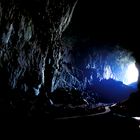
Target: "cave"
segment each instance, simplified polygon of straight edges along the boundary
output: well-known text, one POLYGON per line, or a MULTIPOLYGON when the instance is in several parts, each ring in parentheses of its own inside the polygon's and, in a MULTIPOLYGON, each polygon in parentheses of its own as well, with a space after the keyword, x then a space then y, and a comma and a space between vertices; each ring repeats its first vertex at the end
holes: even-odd
POLYGON ((136 34, 138 26, 137 15, 137 8, 132 4, 128 2, 129 6, 135 9, 131 14, 128 8, 121 3, 116 3, 111 6, 106 2, 100 3, 87 0, 86 2, 74 0, 30 0, 30 2, 25 0, 0 0, 0 115, 1 121, 5 120, 9 123, 19 120, 23 122, 34 123, 38 122, 46 126, 50 122, 56 126, 63 126, 64 129, 69 126, 74 127, 73 132, 78 129, 85 134, 83 127, 94 126, 94 130, 98 131, 113 130, 117 128, 117 132, 123 130, 139 132, 140 100, 139 90, 140 86, 139 78, 140 64, 137 35, 136 34))

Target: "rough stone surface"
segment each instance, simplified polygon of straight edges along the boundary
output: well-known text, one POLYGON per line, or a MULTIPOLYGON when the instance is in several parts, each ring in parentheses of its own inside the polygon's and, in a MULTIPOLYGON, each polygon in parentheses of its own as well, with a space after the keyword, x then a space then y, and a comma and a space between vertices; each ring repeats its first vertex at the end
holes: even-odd
POLYGON ((45 94, 51 92, 57 85, 57 81, 60 77, 62 69, 63 53, 65 49, 62 45, 61 38, 63 32, 69 23, 74 9, 76 4, 76 0, 40 0, 30 0, 30 2, 25 0, 0 0, 0 91, 5 91, 3 94, 6 92, 11 92, 11 90, 15 90, 21 93, 36 94, 45 94))

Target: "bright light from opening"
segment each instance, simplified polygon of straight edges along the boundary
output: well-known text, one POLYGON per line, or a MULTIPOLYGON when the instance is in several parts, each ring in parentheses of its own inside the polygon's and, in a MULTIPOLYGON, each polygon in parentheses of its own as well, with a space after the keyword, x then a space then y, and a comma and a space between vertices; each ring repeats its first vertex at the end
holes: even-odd
POLYGON ((138 77, 139 73, 137 68, 136 67, 134 63, 130 63, 132 64, 129 64, 127 69, 126 72, 126 76, 125 74, 126 80, 125 79, 124 84, 128 85, 134 82, 137 82, 138 81, 138 77))

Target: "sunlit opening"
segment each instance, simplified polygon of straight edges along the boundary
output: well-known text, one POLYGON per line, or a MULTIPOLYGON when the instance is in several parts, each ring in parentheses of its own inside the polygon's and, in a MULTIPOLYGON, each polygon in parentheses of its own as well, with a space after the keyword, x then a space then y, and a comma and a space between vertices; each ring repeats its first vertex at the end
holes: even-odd
POLYGON ((139 73, 137 68, 136 67, 135 63, 130 63, 132 64, 129 64, 127 69, 126 72, 126 76, 125 74, 126 80, 125 79, 124 84, 129 85, 130 84, 138 81, 138 77, 139 73))

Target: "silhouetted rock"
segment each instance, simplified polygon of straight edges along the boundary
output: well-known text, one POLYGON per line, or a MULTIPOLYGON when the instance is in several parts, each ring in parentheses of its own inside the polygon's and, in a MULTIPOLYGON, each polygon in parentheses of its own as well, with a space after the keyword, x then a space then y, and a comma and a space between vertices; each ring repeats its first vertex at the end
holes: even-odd
POLYGON ((87 103, 82 96, 81 92, 78 90, 73 89, 71 90, 66 89, 62 88, 60 88, 56 89, 52 94, 51 92, 50 98, 53 102, 55 104, 68 105, 70 104, 74 106, 79 105, 85 105, 83 104, 87 105, 87 103))
POLYGON ((103 79, 105 80, 101 80, 99 83, 99 81, 91 86, 91 88, 97 92, 100 98, 100 101, 105 102, 112 103, 110 102, 114 103, 112 102, 118 102, 128 99, 131 93, 137 90, 137 89, 130 86, 124 84, 120 81, 118 81, 111 79, 107 79, 109 80, 103 79))
POLYGON ((140 108, 139 110, 140 104, 139 100, 140 98, 140 94, 138 90, 137 92, 135 92, 131 93, 129 98, 124 101, 121 102, 112 107, 112 111, 117 112, 115 113, 121 114, 125 116, 134 117, 139 117, 140 115, 140 108))

